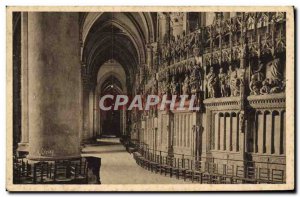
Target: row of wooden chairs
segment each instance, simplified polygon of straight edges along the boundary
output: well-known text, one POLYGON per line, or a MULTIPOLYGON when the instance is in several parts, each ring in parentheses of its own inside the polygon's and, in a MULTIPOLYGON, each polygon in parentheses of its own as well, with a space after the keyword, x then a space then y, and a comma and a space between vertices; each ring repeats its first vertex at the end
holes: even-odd
POLYGON ((14 158, 13 168, 14 174, 14 183, 19 184, 56 184, 60 183, 71 184, 82 184, 86 183, 88 179, 87 174, 87 163, 85 159, 74 160, 48 161, 43 162, 29 163, 27 159, 22 158, 18 159, 19 158, 14 158))
POLYGON ((243 166, 228 164, 218 164, 208 160, 206 161, 200 161, 196 162, 191 159, 172 158, 165 156, 158 155, 158 157, 150 154, 148 154, 148 158, 144 157, 141 153, 137 152, 133 154, 137 164, 150 171, 155 173, 159 173, 166 176, 175 177, 178 179, 182 178, 185 180, 189 180, 193 182, 218 184, 219 183, 225 184, 242 183, 253 183, 251 184, 266 183, 270 184, 273 183, 285 183, 285 179, 284 170, 264 168, 260 167, 247 166, 243 166))

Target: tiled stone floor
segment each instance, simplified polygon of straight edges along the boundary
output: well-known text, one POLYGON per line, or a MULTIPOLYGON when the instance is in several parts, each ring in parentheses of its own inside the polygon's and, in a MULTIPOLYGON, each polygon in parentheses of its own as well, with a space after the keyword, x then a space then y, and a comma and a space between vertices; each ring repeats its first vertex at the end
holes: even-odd
POLYGON ((164 175, 156 174, 144 169, 136 164, 134 159, 132 155, 130 155, 120 143, 118 138, 105 138, 100 140, 99 140, 97 144, 91 145, 86 146, 83 150, 82 156, 89 156, 100 157, 101 161, 100 176, 102 184, 173 184, 177 183, 180 184, 189 183, 175 178, 165 177, 164 175))

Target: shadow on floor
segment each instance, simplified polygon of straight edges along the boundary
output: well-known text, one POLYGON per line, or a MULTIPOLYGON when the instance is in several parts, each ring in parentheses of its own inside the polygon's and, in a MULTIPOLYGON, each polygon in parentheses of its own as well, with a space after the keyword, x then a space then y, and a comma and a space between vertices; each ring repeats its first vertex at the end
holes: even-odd
POLYGON ((86 144, 84 145, 92 147, 101 146, 107 146, 120 145, 121 143, 119 142, 119 138, 109 139, 105 138, 101 138, 96 140, 98 141, 96 142, 86 144))
POLYGON ((126 152, 128 151, 124 150, 118 149, 120 150, 107 150, 103 151, 105 150, 101 151, 82 151, 82 154, 94 154, 109 153, 113 153, 122 152, 126 152))

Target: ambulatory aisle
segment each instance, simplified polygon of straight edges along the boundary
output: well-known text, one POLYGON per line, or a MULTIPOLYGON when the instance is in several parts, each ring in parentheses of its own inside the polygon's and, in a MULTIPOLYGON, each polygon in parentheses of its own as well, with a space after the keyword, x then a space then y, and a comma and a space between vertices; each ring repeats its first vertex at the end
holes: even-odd
POLYGON ((95 145, 91 145, 84 148, 82 156, 91 156, 100 157, 101 161, 100 176, 102 184, 176 184, 176 183, 180 184, 189 183, 174 178, 166 177, 162 175, 153 173, 149 171, 144 169, 136 164, 133 156, 128 153, 120 142, 118 138, 106 138, 100 140, 99 144, 95 145))

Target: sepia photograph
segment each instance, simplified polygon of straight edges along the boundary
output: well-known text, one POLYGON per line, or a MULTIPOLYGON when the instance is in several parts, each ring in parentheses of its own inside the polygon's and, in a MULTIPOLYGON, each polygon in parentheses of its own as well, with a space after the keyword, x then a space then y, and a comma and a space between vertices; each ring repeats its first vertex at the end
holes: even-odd
POLYGON ((11 191, 201 191, 289 190, 294 189, 294 47, 294 7, 88 7, 18 7, 10 6, 6 8, 7 26, 7 112, 8 120, 6 145, 7 155, 6 171, 7 175, 6 190, 11 191))

